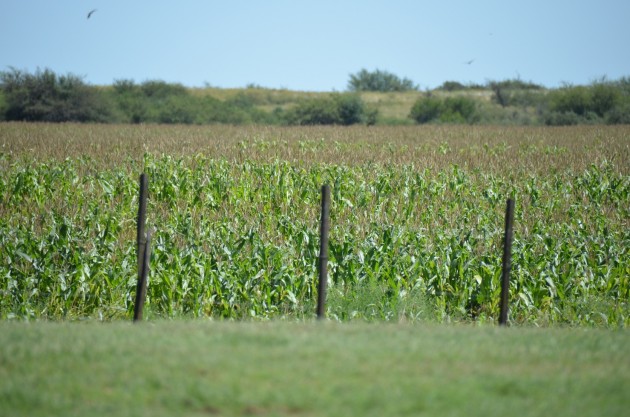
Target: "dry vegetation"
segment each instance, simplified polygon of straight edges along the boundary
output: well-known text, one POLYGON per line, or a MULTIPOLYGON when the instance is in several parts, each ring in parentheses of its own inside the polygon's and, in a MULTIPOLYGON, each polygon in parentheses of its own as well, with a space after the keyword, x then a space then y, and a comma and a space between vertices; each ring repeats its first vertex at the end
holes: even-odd
POLYGON ((106 167, 126 159, 141 162, 145 153, 178 157, 193 156, 200 153, 210 157, 240 163, 246 160, 264 162, 279 160, 302 165, 321 164, 334 164, 352 166, 370 163, 381 165, 413 165, 417 169, 443 170, 453 165, 506 175, 519 173, 546 174, 560 170, 580 171, 604 161, 613 163, 621 174, 630 175, 630 130, 627 126, 534 127, 446 126, 419 126, 287 127, 235 126, 99 125, 5 123, 0 126, 0 150, 5 157, 38 161, 53 159, 60 161, 67 158, 90 157, 99 166, 106 167))

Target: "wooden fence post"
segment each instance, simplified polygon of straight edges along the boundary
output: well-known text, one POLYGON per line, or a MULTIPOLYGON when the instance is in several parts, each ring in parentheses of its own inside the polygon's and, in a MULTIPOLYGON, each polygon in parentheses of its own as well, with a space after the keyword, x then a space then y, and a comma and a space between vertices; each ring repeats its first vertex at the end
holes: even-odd
MULTIPOLYGON (((134 321, 141 320, 144 301, 142 297, 144 260, 147 244, 147 236, 145 236, 146 214, 148 187, 148 179, 146 174, 142 173, 140 177, 139 198, 139 205, 137 223, 137 272, 138 270, 136 296, 134 311, 134 321)), ((146 281, 144 284, 146 294, 146 281)))
POLYGON ((509 302, 509 277, 511 269, 511 251, 513 235, 514 202, 513 199, 508 199, 507 203, 505 221, 505 225, 504 246, 502 267, 501 286, 500 314, 499 319, 499 325, 503 326, 507 325, 509 302))
POLYGON ((330 185, 323 185, 321 191, 322 198, 321 203, 320 237, 319 270, 319 282, 318 291, 317 314, 318 319, 325 319, 325 308, 327 281, 328 245, 328 238, 330 223, 329 215, 330 207, 330 185))
POLYGON ((138 322, 142 320, 143 316, 143 310, 146 297, 149 270, 151 253, 151 230, 148 230, 146 237, 146 242, 144 246, 144 252, 143 254, 141 274, 137 284, 136 295, 136 300, 134 312, 134 322, 138 322))

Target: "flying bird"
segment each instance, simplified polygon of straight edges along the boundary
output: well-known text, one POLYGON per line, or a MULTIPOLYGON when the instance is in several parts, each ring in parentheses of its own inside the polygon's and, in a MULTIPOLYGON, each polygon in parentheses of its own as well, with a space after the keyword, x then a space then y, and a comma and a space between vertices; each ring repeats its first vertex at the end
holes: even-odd
POLYGON ((90 19, 91 15, 98 10, 96 9, 94 9, 90 11, 89 12, 87 15, 87 19, 90 19))
POLYGON ((475 60, 476 59, 472 59, 466 62, 464 62, 464 64, 469 65, 471 65, 475 60))

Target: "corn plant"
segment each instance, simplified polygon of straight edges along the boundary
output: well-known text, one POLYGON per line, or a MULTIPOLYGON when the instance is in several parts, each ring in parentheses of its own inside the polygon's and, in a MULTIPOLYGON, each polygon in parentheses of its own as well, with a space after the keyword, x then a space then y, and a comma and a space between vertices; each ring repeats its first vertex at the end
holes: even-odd
MULTIPOLYGON (((590 152, 600 155, 587 164, 579 140, 575 147, 553 130, 533 130, 533 139, 499 140, 489 143, 469 138, 468 146, 449 136, 459 130, 430 131, 444 139, 407 141, 408 130, 383 131, 395 136, 380 141, 355 138, 320 139, 321 131, 339 135, 339 130, 294 129, 297 140, 250 138, 248 131, 234 133, 234 139, 208 152, 162 152, 171 142, 158 136, 155 144, 140 151, 134 141, 106 144, 108 151, 99 157, 89 149, 59 159, 52 150, 48 155, 33 155, 34 150, 18 143, 20 129, 10 124, 0 130, 3 149, 0 158, 0 312, 2 318, 129 318, 134 306, 136 269, 135 227, 138 199, 138 174, 144 171, 149 177, 148 224, 155 229, 147 301, 148 317, 311 318, 315 313, 320 185, 330 183, 332 192, 329 268, 329 316, 341 320, 497 320, 500 287, 503 210, 507 197, 517 199, 510 294, 511 322, 535 324, 563 323, 614 326, 628 324, 630 285, 630 175, 621 155, 627 151, 627 130, 609 129, 613 146, 595 140, 590 152), (521 159, 521 168, 512 170, 498 163, 512 153, 521 159), (407 159, 410 155, 432 162, 423 164, 407 159), (538 164, 544 158, 554 163, 546 169, 538 164), (324 159, 320 152, 332 152, 324 159)), ((203 136, 201 132, 166 130, 185 142, 189 134, 203 136)), ((24 125, 23 131, 47 132, 49 125, 24 125)))

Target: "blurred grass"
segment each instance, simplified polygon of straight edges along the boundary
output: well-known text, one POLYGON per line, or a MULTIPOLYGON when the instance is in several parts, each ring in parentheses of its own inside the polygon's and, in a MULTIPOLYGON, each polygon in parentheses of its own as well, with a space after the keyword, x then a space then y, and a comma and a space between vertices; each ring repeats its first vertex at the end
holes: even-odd
POLYGON ((0 415, 13 416, 195 416, 206 415, 229 416, 261 415, 350 416, 458 415, 491 417, 512 414, 523 416, 625 416, 630 405, 630 362, 627 353, 630 337, 629 332, 575 329, 501 329, 492 327, 442 326, 268 322, 264 323, 194 322, 174 321, 139 325, 83 323, 0 323, 0 415))

